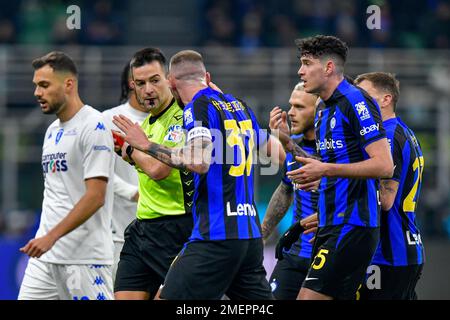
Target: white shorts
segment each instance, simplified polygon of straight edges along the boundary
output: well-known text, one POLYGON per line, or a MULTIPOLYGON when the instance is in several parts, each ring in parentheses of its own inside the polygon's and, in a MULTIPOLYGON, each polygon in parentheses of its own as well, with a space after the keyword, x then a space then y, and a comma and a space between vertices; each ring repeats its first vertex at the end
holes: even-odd
POLYGON ((120 254, 124 245, 124 242, 122 241, 114 241, 114 263, 112 269, 112 276, 113 282, 115 282, 116 272, 117 274, 118 265, 120 258, 120 254))
POLYGON ((19 293, 18 300, 114 300, 112 278, 111 271, 112 267, 108 265, 70 265, 47 263, 34 258, 30 258, 24 276, 19 293))

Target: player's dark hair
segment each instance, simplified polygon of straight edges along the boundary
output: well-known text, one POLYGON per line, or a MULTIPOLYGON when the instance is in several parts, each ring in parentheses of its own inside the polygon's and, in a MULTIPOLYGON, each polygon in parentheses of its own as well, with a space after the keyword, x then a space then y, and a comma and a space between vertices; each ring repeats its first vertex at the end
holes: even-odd
POLYGON ((77 77, 78 74, 77 69, 75 64, 71 57, 64 53, 59 51, 53 51, 39 58, 37 58, 32 61, 32 65, 35 70, 39 69, 47 65, 49 65, 54 71, 59 72, 69 72, 77 77))
POLYGON ((355 80, 355 84, 358 85, 364 80, 368 81, 372 84, 374 88, 383 92, 386 92, 392 95, 392 98, 394 106, 394 112, 398 101, 400 92, 400 85, 394 74, 390 73, 380 72, 372 72, 370 73, 365 73, 357 76, 355 80))
POLYGON ((348 47, 345 42, 336 37, 332 36, 317 35, 317 36, 301 39, 296 39, 295 43, 298 48, 300 52, 300 56, 305 56, 310 55, 315 58, 321 59, 323 57, 329 57, 334 58, 335 62, 340 65, 343 73, 343 68, 346 61, 348 51, 348 47))
POLYGON ((131 89, 129 85, 130 71, 130 63, 127 63, 124 67, 121 76, 121 93, 119 101, 120 105, 128 101, 131 89))
POLYGON ((146 64, 153 63, 151 62, 155 61, 159 62, 163 69, 165 70, 166 64, 166 59, 164 55, 161 50, 157 48, 153 48, 149 47, 150 48, 145 48, 140 50, 134 54, 133 58, 131 59, 130 66, 132 68, 140 67, 146 64))

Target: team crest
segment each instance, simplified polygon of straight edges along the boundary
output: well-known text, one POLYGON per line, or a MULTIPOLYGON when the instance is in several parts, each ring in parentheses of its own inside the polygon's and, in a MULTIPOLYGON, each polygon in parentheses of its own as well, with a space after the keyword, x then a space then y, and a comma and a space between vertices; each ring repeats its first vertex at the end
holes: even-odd
POLYGON ((330 125, 331 129, 334 129, 336 125, 336 118, 333 117, 330 122, 330 125))

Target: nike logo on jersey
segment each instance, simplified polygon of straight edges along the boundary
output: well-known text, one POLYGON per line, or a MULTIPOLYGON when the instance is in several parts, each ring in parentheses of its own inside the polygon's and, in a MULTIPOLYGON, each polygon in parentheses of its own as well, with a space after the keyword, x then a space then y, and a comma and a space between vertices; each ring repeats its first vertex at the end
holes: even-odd
POLYGON ((296 163, 296 161, 294 161, 286 163, 289 165, 287 166, 290 166, 296 163))
POLYGON ((313 278, 307 277, 306 276, 305 281, 314 280, 318 280, 318 278, 313 278))

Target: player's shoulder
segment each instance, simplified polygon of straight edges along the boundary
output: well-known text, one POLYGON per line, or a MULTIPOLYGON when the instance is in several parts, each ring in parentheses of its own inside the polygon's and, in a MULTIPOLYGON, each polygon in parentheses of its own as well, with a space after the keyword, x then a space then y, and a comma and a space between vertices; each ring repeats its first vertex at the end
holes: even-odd
POLYGON ((106 124, 105 120, 106 120, 105 116, 99 111, 88 105, 86 105, 80 110, 80 114, 78 120, 78 121, 84 129, 85 128, 91 128, 95 130, 99 130, 101 131, 106 130, 106 124))
POLYGON ((346 83, 348 84, 341 89, 342 93, 342 98, 346 103, 338 104, 342 109, 347 111, 350 110, 356 111, 360 115, 367 114, 369 109, 378 107, 374 101, 366 91, 359 87, 352 84, 346 83))
POLYGON ((115 115, 124 113, 126 110, 127 103, 126 103, 113 107, 109 109, 105 110, 102 112, 103 116, 110 117, 111 117, 115 115))
POLYGON ((188 106, 189 108, 189 106, 194 110, 203 110, 204 108, 208 108, 211 103, 211 99, 215 99, 213 97, 205 94, 201 94, 192 101, 188 106))

